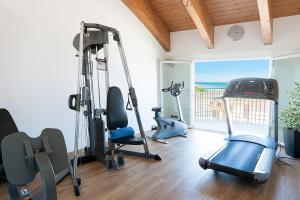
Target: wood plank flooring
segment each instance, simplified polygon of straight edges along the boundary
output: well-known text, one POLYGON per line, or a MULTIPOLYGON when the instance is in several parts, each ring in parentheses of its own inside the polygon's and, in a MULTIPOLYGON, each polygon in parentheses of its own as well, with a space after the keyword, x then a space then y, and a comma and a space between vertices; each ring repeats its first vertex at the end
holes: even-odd
MULTIPOLYGON (((260 185, 256 185, 232 176, 221 173, 216 173, 211 170, 202 170, 198 164, 198 158, 206 152, 212 150, 222 143, 223 135, 203 131, 191 130, 187 138, 180 137, 169 139, 169 144, 162 144, 149 141, 150 150, 160 153, 163 160, 160 162, 133 157, 126 156, 126 166, 119 170, 114 172, 107 172, 103 164, 95 162, 79 166, 79 173, 82 180, 81 193, 81 197, 75 197, 70 177, 66 177, 57 187, 59 199, 73 199, 79 200, 84 199, 115 200, 119 199, 126 200, 186 200, 206 199, 210 200, 215 199, 267 200, 271 199, 286 200, 300 200, 300 161, 288 161, 293 167, 274 165, 272 176, 267 183, 260 185)), ((0 184, 0 199, 9 199, 4 186, 0 184)), ((39 184, 37 179, 31 187, 36 190, 39 184)))

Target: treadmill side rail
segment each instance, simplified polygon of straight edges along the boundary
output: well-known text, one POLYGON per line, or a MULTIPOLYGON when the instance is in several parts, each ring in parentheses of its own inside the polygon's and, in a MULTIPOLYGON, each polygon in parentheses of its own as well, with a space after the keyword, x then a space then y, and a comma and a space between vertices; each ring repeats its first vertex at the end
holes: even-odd
POLYGON ((199 162, 200 167, 206 170, 208 167, 207 162, 208 164, 208 159, 204 158, 205 157, 200 157, 199 162))
POLYGON ((220 152, 227 147, 228 143, 227 141, 226 144, 224 144, 220 149, 219 147, 217 151, 215 151, 215 150, 210 153, 205 154, 205 155, 200 157, 199 162, 200 167, 204 169, 206 169, 210 168, 209 165, 210 165, 210 161, 220 152))
POLYGON ((254 182, 261 183, 262 183, 266 182, 271 174, 272 167, 275 156, 276 151, 273 149, 269 148, 265 148, 262 153, 260 157, 254 170, 254 182))

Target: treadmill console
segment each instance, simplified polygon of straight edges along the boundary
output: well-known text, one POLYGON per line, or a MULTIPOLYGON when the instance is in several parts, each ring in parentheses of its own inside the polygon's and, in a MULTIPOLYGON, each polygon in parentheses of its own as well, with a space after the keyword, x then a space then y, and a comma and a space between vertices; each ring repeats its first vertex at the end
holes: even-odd
POLYGON ((227 87, 223 95, 224 98, 228 97, 237 98, 261 99, 265 99, 269 100, 278 101, 278 85, 277 81, 273 79, 255 78, 243 78, 241 79, 235 79, 231 81, 230 82, 227 87))

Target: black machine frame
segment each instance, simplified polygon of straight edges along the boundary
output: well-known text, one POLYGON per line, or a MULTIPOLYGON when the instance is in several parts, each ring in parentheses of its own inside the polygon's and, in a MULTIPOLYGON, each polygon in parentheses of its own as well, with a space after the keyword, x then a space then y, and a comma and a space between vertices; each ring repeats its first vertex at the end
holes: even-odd
MULTIPOLYGON (((73 170, 72 175, 75 194, 80 195, 79 187, 81 183, 81 179, 77 176, 77 170, 78 162, 82 163, 94 160, 106 162, 107 168, 111 164, 119 163, 113 160, 114 153, 132 155, 146 158, 147 159, 161 160, 159 155, 150 153, 143 126, 138 107, 138 102, 136 93, 132 83, 119 31, 117 29, 99 24, 81 22, 80 33, 76 35, 74 40, 73 45, 77 50, 79 59, 78 66, 78 76, 77 93, 69 96, 69 108, 76 111, 75 141, 74 148, 74 159, 72 160, 73 170), (103 116, 106 115, 106 109, 101 108, 99 78, 99 72, 100 70, 105 72, 105 77, 106 93, 109 89, 109 81, 108 52, 109 36, 111 33, 113 37, 113 40, 117 43, 129 90, 128 95, 135 114, 139 130, 141 136, 138 143, 132 143, 135 145, 143 145, 144 152, 139 152, 119 149, 126 144, 132 144, 123 139, 120 143, 108 140, 108 148, 105 144, 105 133, 107 129, 104 123, 103 116), (79 156, 78 147, 78 143, 80 131, 80 118, 81 112, 87 122, 89 139, 89 145, 85 149, 85 153, 83 156, 79 156), (93 65, 91 61, 92 54, 96 54, 97 70, 98 92, 99 98, 95 97, 93 82, 93 65), (103 58, 98 58, 98 51, 103 49, 103 58), (98 99, 99 108, 96 109, 95 103, 98 99), (108 154, 111 159, 108 165, 107 159, 108 154)), ((116 164, 112 169, 119 168, 116 164)), ((121 154, 117 159, 121 158, 121 154)))

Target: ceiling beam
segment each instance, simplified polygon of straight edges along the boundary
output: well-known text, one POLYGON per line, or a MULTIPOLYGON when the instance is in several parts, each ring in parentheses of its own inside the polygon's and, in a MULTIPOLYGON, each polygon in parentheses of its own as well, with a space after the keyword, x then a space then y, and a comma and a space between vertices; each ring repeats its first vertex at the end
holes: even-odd
POLYGON ((136 16, 147 28, 153 35, 158 41, 165 51, 170 51, 170 33, 157 15, 155 15, 155 14, 149 5, 147 0, 122 0, 122 1, 136 16))
POLYGON ((259 10, 260 20, 262 31, 263 41, 265 45, 269 45, 272 44, 273 28, 273 20, 271 10, 271 0, 257 0, 258 8, 259 10))
POLYGON ((193 20, 196 26, 199 31, 202 38, 205 42, 208 48, 210 49, 214 48, 214 27, 211 19, 207 11, 206 3, 202 0, 183 0, 183 3, 190 16, 193 20))

